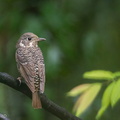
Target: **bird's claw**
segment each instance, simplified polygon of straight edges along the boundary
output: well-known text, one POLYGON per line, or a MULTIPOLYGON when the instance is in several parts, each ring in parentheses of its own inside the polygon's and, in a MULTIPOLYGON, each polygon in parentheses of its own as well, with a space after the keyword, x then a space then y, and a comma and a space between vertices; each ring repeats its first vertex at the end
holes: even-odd
POLYGON ((20 83, 19 86, 21 85, 21 77, 18 77, 17 79, 19 82, 20 83))

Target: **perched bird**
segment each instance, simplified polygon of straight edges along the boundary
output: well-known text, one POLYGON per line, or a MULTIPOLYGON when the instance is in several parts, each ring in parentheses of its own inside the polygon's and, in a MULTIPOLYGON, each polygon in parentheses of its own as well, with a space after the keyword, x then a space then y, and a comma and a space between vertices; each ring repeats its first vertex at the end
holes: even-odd
POLYGON ((38 109, 38 108, 42 108, 41 102, 40 100, 39 93, 43 93, 44 92, 45 80, 45 68, 43 56, 41 51, 39 47, 38 46, 38 42, 40 41, 47 40, 44 38, 40 38, 36 35, 32 33, 28 32, 29 33, 25 33, 21 36, 16 45, 17 50, 16 51, 16 60, 18 69, 21 74, 22 77, 24 78, 27 85, 31 91, 32 93, 32 104, 33 108, 38 109))

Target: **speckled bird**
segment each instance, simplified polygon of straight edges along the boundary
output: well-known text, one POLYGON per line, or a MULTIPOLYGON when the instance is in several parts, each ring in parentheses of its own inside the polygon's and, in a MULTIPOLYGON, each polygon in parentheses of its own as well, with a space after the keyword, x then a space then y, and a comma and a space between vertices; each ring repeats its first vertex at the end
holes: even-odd
POLYGON ((31 91, 32 93, 32 104, 33 108, 38 109, 38 108, 42 108, 41 99, 40 101, 39 93, 43 93, 44 92, 45 80, 45 68, 43 56, 41 50, 38 46, 38 42, 40 41, 47 40, 44 38, 40 38, 36 35, 32 33, 28 32, 29 33, 25 33, 21 36, 16 45, 17 50, 16 51, 16 60, 18 69, 21 74, 21 75, 24 79, 27 85, 31 91))

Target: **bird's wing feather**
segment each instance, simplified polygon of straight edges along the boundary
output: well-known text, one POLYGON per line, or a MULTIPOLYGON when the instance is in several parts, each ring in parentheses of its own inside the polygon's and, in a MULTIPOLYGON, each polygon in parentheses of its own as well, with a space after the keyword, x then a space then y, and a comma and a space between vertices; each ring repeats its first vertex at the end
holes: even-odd
POLYGON ((38 47, 38 51, 37 49, 36 53, 38 56, 38 58, 41 58, 37 61, 38 63, 38 71, 40 79, 40 92, 43 93, 44 92, 45 84, 45 68, 44 59, 41 51, 38 47))
POLYGON ((34 78, 29 76, 25 68, 27 68, 25 66, 21 65, 20 66, 20 72, 25 80, 27 85, 32 92, 35 92, 34 83, 34 78))
POLYGON ((27 58, 26 60, 25 57, 22 57, 18 54, 16 54, 16 60, 18 65, 17 66, 19 67, 19 71, 24 79, 25 79, 26 83, 32 92, 35 92, 34 79, 35 75, 34 64, 32 62, 28 62, 27 58))
POLYGON ((40 79, 40 92, 43 93, 44 92, 45 82, 45 65, 43 64, 38 64, 38 68, 40 79))

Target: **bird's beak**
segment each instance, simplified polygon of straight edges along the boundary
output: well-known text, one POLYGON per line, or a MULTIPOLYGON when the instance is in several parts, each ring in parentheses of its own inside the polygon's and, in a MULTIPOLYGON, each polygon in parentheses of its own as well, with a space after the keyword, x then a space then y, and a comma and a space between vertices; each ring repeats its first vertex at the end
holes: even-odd
POLYGON ((47 39, 44 38, 38 38, 38 41, 43 41, 47 39))

